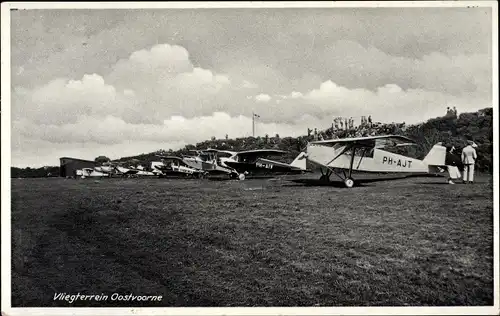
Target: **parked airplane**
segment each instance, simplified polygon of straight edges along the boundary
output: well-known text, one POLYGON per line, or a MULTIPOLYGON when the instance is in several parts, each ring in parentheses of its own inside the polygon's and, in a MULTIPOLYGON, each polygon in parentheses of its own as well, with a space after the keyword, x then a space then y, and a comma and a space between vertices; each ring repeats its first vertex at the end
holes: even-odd
POLYGON ((161 171, 163 176, 189 176, 199 178, 203 178, 205 171, 201 169, 194 168, 190 166, 185 162, 183 158, 178 157, 174 156, 164 156, 158 155, 157 157, 161 158, 164 165, 156 167, 161 171))
POLYGON ((290 174, 302 173, 306 171, 306 166, 305 153, 300 153, 291 164, 284 163, 264 158, 265 157, 286 153, 285 151, 272 149, 260 149, 237 152, 224 150, 209 149, 206 151, 212 151, 217 153, 217 165, 228 170, 233 174, 235 174, 240 180, 244 180, 248 174, 272 174, 276 175, 277 173, 290 174))
POLYGON ((320 180, 329 181, 331 175, 334 174, 344 181, 345 187, 352 188, 355 184, 352 173, 354 171, 393 173, 438 173, 443 171, 439 168, 445 167, 445 162, 446 148, 439 144, 434 145, 425 158, 421 160, 390 152, 384 149, 391 147, 399 147, 413 145, 417 144, 412 140, 404 136, 392 135, 387 135, 383 136, 375 136, 355 138, 337 139, 318 141, 308 143, 306 156, 308 161, 320 167, 322 174, 320 180), (326 174, 322 171, 326 168, 326 174))
POLYGON ((140 166, 136 167, 137 168, 132 167, 132 166, 128 168, 121 166, 115 166, 115 172, 114 174, 125 176, 153 176, 158 174, 156 172, 148 171, 144 170, 144 167, 140 166))
POLYGON ((203 170, 209 170, 213 168, 215 164, 216 158, 216 152, 209 150, 190 150, 197 154, 194 156, 183 156, 182 159, 185 164, 192 168, 203 170))
POLYGON ((98 171, 94 168, 82 168, 84 169, 76 170, 76 176, 80 176, 83 179, 87 177, 109 177, 109 173, 98 171))
POLYGON ((104 165, 95 167, 94 168, 95 171, 104 173, 108 174, 112 174, 116 172, 116 167, 113 165, 104 165))

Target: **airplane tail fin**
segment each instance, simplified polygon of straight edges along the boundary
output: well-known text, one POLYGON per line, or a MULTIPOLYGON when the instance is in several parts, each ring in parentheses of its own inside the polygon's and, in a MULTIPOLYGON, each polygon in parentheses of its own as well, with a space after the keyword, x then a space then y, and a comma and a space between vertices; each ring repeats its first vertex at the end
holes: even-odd
POLYGON ((439 143, 434 145, 426 156, 423 160, 423 161, 429 165, 436 166, 444 166, 445 164, 446 152, 446 147, 443 146, 439 143))
POLYGON ((305 152, 301 152, 294 160, 290 165, 293 167, 294 167, 298 168, 302 170, 306 170, 307 168, 307 163, 306 165, 307 160, 304 158, 306 158, 306 154, 305 152))

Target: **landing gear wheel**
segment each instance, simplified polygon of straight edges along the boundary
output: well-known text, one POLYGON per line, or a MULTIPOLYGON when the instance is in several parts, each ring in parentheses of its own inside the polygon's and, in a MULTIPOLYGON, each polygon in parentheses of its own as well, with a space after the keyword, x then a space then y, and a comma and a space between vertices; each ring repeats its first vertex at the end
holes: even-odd
POLYGON ((352 178, 349 178, 345 179, 344 183, 347 188, 352 188, 354 185, 354 180, 352 178))
POLYGON ((238 179, 241 180, 245 180, 245 176, 246 177, 244 173, 242 173, 238 175, 238 179))

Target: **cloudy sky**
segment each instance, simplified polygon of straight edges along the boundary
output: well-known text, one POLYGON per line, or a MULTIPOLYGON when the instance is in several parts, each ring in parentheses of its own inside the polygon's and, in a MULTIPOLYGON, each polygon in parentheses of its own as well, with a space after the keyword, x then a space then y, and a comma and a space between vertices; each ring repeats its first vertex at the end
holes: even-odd
POLYGON ((307 127, 328 128, 335 116, 352 117, 359 121, 360 115, 371 115, 375 121, 416 123, 442 114, 450 104, 460 111, 472 111, 492 105, 491 8, 404 8, 234 9, 79 10, 18 10, 11 13, 12 131, 12 166, 59 165, 58 157, 66 156, 93 159, 100 154, 115 158, 163 149, 173 149, 215 136, 220 138, 252 135, 251 112, 260 114, 256 134, 296 136, 307 133, 307 127))

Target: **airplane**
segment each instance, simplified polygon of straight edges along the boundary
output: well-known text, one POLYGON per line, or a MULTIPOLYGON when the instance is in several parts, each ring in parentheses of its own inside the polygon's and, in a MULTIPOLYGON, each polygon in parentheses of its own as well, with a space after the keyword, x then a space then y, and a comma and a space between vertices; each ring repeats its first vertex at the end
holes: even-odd
MULTIPOLYGON (((244 180, 249 173, 258 174, 268 173, 275 174, 279 173, 288 174, 294 174, 306 172, 306 166, 305 153, 300 153, 291 164, 284 163, 264 158, 265 156, 269 156, 286 153, 285 151, 272 149, 264 149, 250 150, 238 152, 223 150, 209 149, 206 151, 212 151, 217 153, 217 165, 225 169, 215 171, 224 171, 236 176, 239 180, 244 180), (225 155, 227 157, 220 157, 225 155)), ((212 170, 207 170, 211 173, 215 172, 212 170)))
POLYGON ((214 151, 209 149, 207 150, 189 150, 197 154, 194 156, 182 156, 182 161, 188 166, 200 170, 208 170, 213 169, 216 159, 216 155, 214 151))
POLYGON ((445 165, 446 148, 439 143, 433 146, 423 160, 412 158, 399 154, 387 151, 389 147, 398 148, 416 145, 416 142, 409 138, 398 135, 385 135, 381 136, 374 136, 316 141, 308 143, 306 157, 308 161, 315 165, 319 166, 322 174, 319 180, 329 182, 331 174, 334 174, 342 180, 347 188, 351 188, 356 184, 352 176, 353 171, 371 172, 378 173, 435 174, 442 172, 445 165), (326 174, 322 171, 326 168, 326 174))
POLYGON ((118 166, 98 166, 93 168, 84 168, 77 171, 76 175, 83 178, 88 177, 110 177, 118 175, 125 176, 150 176, 157 175, 153 172, 141 170, 130 169, 118 166))
POLYGON ((94 168, 95 171, 104 173, 113 174, 115 171, 115 166, 111 165, 104 165, 95 167, 94 168))
POLYGON ((217 163, 218 156, 224 155, 223 151, 213 149, 209 149, 199 150, 190 150, 190 152, 196 153, 196 156, 184 156, 184 155, 180 158, 187 168, 188 167, 198 170, 204 171, 204 175, 220 175, 227 176, 230 178, 236 178, 238 175, 233 169, 226 166, 222 166, 217 163))
POLYGON ((109 173, 98 171, 94 168, 81 168, 83 169, 76 170, 76 176, 80 176, 83 180, 84 179, 87 177, 109 177, 109 173))
POLYGON ((205 170, 194 168, 188 165, 184 160, 185 159, 175 156, 167 156, 157 155, 157 157, 161 158, 164 165, 155 167, 162 172, 162 176, 189 176, 197 178, 203 178, 205 174, 205 170))

